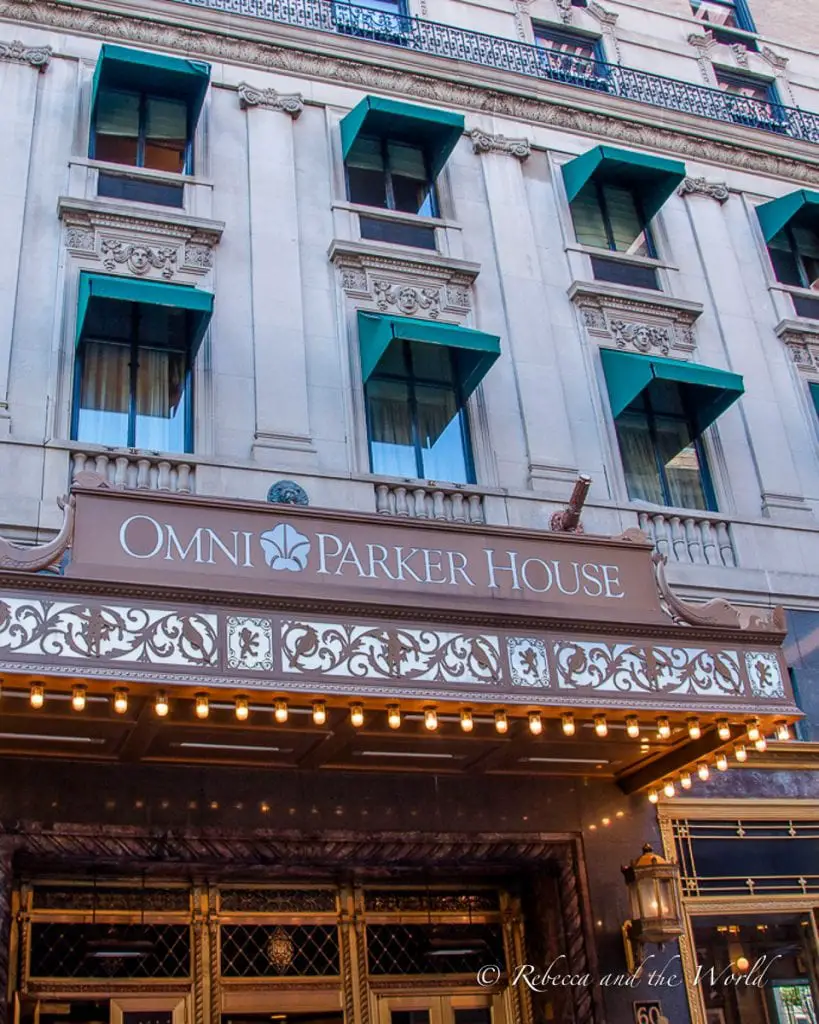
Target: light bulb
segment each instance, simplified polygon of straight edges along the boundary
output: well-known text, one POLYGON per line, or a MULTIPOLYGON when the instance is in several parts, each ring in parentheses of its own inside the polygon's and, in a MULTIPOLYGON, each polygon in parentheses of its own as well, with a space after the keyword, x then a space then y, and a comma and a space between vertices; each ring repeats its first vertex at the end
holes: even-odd
POLYGON ((460 713, 460 722, 462 731, 467 732, 472 732, 474 727, 473 711, 469 708, 463 708, 460 713))
POLYGON ((717 731, 719 739, 723 741, 728 741, 731 737, 731 730, 728 721, 724 719, 719 719, 717 722, 717 731))
POLYGON ((85 709, 87 701, 87 688, 83 685, 76 685, 73 687, 72 694, 71 703, 73 710, 80 712, 85 709))
POLYGON ((699 720, 695 717, 691 717, 687 719, 688 732, 690 740, 697 740, 701 738, 702 732, 699 720))
POLYGON ((747 736, 750 741, 755 743, 761 736, 759 721, 756 717, 750 719, 746 720, 747 736))
POLYGON ((716 755, 715 764, 718 771, 723 772, 728 770, 728 760, 727 755, 723 752, 716 755))
POLYGON ((350 705, 350 720, 353 727, 360 728, 364 722, 364 711, 362 703, 354 703, 350 705))
POLYGON ((767 748, 767 739, 761 735, 754 743, 755 748, 757 751, 764 752, 767 748))
POLYGON ((653 804, 657 804, 659 799, 658 793, 656 789, 650 789, 647 794, 649 802, 653 804))
POLYGON ((673 781, 669 780, 664 783, 663 790, 664 795, 668 798, 672 798, 675 794, 675 789, 673 781))
POLYGON ((437 710, 433 707, 424 707, 424 724, 427 730, 434 731, 437 729, 438 723, 437 710))
POLYGON ((285 699, 277 699, 274 703, 274 720, 280 724, 285 724, 288 720, 288 716, 289 712, 288 703, 285 699))
POLYGON ((705 762, 699 762, 697 766, 697 772, 698 776, 701 781, 707 781, 710 776, 710 770, 708 764, 705 762))
POLYGON ((741 763, 745 762, 747 759, 747 751, 745 745, 742 743, 737 743, 734 747, 735 756, 737 761, 741 763))
POLYGON ((561 714, 562 732, 567 736, 574 736, 576 728, 573 714, 569 712, 561 714))
POLYGON ((671 734, 671 727, 667 717, 658 717, 656 721, 658 734, 661 739, 666 740, 670 738, 671 734))
POLYGON ((744 956, 739 956, 735 962, 735 966, 738 971, 742 973, 747 972, 750 967, 750 963, 748 959, 744 956))
POLYGON ((114 690, 113 697, 113 709, 118 714, 125 714, 128 709, 128 688, 120 687, 114 690))
POLYGON ((690 772, 684 771, 680 773, 679 781, 681 788, 687 790, 691 789, 692 785, 692 778, 690 772))
POLYGON ((399 705, 395 704, 392 704, 387 706, 387 720, 388 724, 391 729, 398 729, 401 725, 401 714, 399 705))
POLYGON ((167 694, 163 691, 159 691, 155 698, 155 712, 160 717, 166 717, 169 712, 169 703, 167 694))
POLYGON ((605 715, 599 714, 593 717, 593 724, 596 735, 601 738, 607 736, 608 730, 605 715))
POLYGON ((246 721, 249 716, 249 704, 247 698, 243 697, 237 697, 235 701, 235 714, 238 721, 246 721))
POLYGON ((321 726, 326 723, 326 704, 322 701, 314 701, 312 709, 312 714, 314 725, 321 726))
POLYGON ((498 733, 505 734, 508 730, 508 721, 506 712, 502 709, 498 709, 494 713, 495 726, 498 733))
POLYGON ((209 706, 209 698, 207 694, 203 693, 197 693, 195 696, 195 711, 196 717, 203 720, 208 718, 210 709, 209 706))
POLYGON ((626 717, 625 724, 626 722, 626 733, 630 738, 635 739, 639 737, 640 733, 639 719, 635 716, 631 715, 626 717))
POLYGON ((531 735, 541 735, 543 730, 543 724, 540 712, 536 711, 530 711, 528 715, 529 728, 531 735))
POLYGON ((775 722, 776 738, 780 741, 786 741, 790 739, 790 732, 788 724, 783 720, 775 722))
POLYGON ((32 708, 37 709, 41 709, 44 704, 45 694, 43 684, 36 683, 31 685, 30 692, 30 703, 32 708))

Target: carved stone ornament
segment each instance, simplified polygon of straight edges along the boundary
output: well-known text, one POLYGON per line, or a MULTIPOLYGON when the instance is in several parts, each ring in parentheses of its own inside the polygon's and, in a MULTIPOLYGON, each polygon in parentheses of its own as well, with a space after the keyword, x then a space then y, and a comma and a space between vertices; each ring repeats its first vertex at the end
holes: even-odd
POLYGON ((738 42, 731 44, 730 49, 738 66, 747 70, 749 67, 749 53, 746 45, 742 43, 738 42))
POLYGON ((712 32, 707 30, 703 34, 693 33, 689 34, 687 38, 688 43, 697 51, 697 62, 702 77, 705 83, 710 86, 715 85, 714 74, 711 56, 714 49, 718 44, 712 32))
POLYGON ((0 61, 6 61, 15 63, 26 64, 42 73, 46 71, 53 52, 51 46, 44 46, 34 47, 26 45, 18 40, 8 43, 0 41, 0 61))
POLYGON ((726 184, 722 182, 711 182, 703 177, 686 177, 676 190, 680 196, 695 195, 711 198, 723 205, 730 197, 730 193, 726 184))
POLYGON ((87 261, 99 261, 106 271, 127 273, 141 278, 159 278, 169 281, 200 277, 210 271, 213 265, 214 248, 220 240, 224 226, 221 222, 200 220, 179 215, 142 212, 137 216, 103 203, 62 197, 58 203, 59 215, 65 225, 64 243, 70 254, 87 261))
POLYGON ((305 489, 295 482, 290 480, 281 480, 271 486, 267 494, 267 501, 274 504, 285 504, 305 507, 309 505, 309 498, 305 489))
POLYGON ((790 355, 800 374, 815 382, 819 382, 819 324, 813 324, 802 322, 798 320, 783 320, 776 326, 776 332, 789 351, 790 355))
POLYGON ((22 547, 0 537, 0 568, 33 573, 46 569, 60 559, 69 547, 73 538, 75 511, 75 497, 69 496, 58 500, 58 505, 64 512, 64 521, 61 529, 55 538, 46 544, 29 547, 22 547))
POLYGON ((356 307, 432 319, 436 319, 443 313, 449 318, 465 318, 471 309, 471 288, 479 269, 478 265, 440 256, 398 257, 389 252, 383 252, 367 243, 344 242, 335 240, 330 248, 330 259, 338 270, 342 289, 355 303, 356 307))
POLYGON ((663 300, 638 298, 626 293, 621 294, 598 283, 590 284, 575 282, 570 289, 570 297, 580 311, 583 323, 590 336, 619 349, 644 354, 690 356, 696 346, 693 328, 703 309, 700 304, 667 299, 663 300))
POLYGON ((572 0, 554 0, 559 17, 564 24, 571 24, 574 9, 573 7, 572 0))
POLYGON ((243 82, 238 85, 238 93, 240 106, 243 110, 253 107, 261 107, 267 109, 281 111, 290 115, 294 120, 298 118, 304 108, 304 101, 301 93, 286 94, 278 93, 274 88, 259 89, 243 82))
POLYGON ((592 0, 588 5, 589 12, 603 25, 607 27, 614 27, 618 20, 618 14, 607 10, 600 4, 592 0))
POLYGON ((756 141, 756 133, 698 118, 697 127, 667 126, 669 112, 643 104, 639 120, 626 120, 610 109, 611 97, 592 95, 578 88, 576 100, 554 99, 551 83, 530 80, 527 88, 543 95, 523 95, 515 91, 516 76, 510 76, 507 89, 497 90, 485 85, 483 68, 461 63, 454 78, 450 60, 418 54, 417 70, 360 60, 355 51, 359 41, 305 30, 303 49, 294 39, 301 30, 294 29, 286 47, 271 43, 256 35, 250 18, 241 38, 229 36, 204 12, 192 6, 187 13, 185 27, 149 21, 139 15, 113 14, 101 0, 91 0, 81 8, 43 0, 0 0, 0 17, 8 21, 85 34, 91 24, 96 35, 114 41, 184 53, 204 60, 213 59, 347 84, 361 90, 375 91, 450 107, 474 110, 581 134, 616 140, 618 145, 691 157, 703 162, 735 166, 743 170, 811 185, 819 184, 819 167, 787 151, 794 141, 770 135, 764 150, 746 146, 744 139, 756 141))
POLYGON ((478 128, 474 128, 467 132, 473 144, 473 150, 476 154, 499 153, 506 153, 523 161, 531 155, 531 146, 529 140, 524 138, 511 139, 499 134, 495 135, 489 134, 478 128))
POLYGON ((763 46, 761 52, 762 58, 773 68, 780 73, 785 70, 789 62, 789 58, 776 53, 768 46, 763 46))

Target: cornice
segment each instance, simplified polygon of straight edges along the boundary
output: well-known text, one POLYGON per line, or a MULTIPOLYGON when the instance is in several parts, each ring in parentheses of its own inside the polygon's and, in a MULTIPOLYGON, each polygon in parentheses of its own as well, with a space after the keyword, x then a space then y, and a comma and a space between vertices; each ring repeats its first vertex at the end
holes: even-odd
POLYGON ((125 226, 147 230, 178 231, 186 237, 199 234, 212 236, 214 244, 220 240, 225 227, 225 222, 188 216, 171 210, 156 212, 141 205, 125 206, 121 204, 116 205, 96 199, 88 200, 63 196, 58 198, 57 209, 58 217, 67 221, 73 217, 78 219, 85 218, 96 226, 125 226))
POLYGON ((311 30, 187 6, 171 12, 171 2, 152 0, 132 11, 121 1, 119 13, 99 0, 0 0, 0 20, 30 24, 94 37, 162 48, 203 58, 280 71, 471 110, 606 139, 653 151, 663 151, 709 163, 720 164, 805 184, 819 184, 819 152, 815 146, 697 117, 586 91, 459 62, 456 81, 451 60, 390 49, 390 66, 385 66, 381 44, 341 36, 324 39, 311 30))

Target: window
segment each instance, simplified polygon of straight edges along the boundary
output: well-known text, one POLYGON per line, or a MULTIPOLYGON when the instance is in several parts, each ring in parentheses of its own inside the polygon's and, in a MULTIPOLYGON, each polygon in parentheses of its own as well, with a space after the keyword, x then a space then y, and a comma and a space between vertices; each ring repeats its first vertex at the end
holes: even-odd
MULTIPOLYGON (((691 9, 696 18, 707 23, 707 27, 712 30, 719 40, 719 28, 736 29, 747 32, 756 33, 756 28, 746 0, 691 0, 691 9)), ((737 37, 733 37, 728 41, 735 42, 737 37)))
POLYGON ((72 438, 90 443, 168 452, 192 452, 192 417, 191 372, 188 340, 191 334, 190 311, 166 306, 98 299, 88 307, 78 348, 75 372, 75 396, 72 438))
POLYGON ((800 226, 791 221, 768 242, 768 249, 775 275, 781 283, 793 286, 813 289, 819 291, 819 234, 813 227, 806 225, 800 226))
POLYGON ((333 6, 333 13, 336 26, 340 32, 361 37, 399 44, 406 44, 412 30, 412 23, 409 17, 405 0, 356 0, 352 3, 336 1, 333 6))
POLYGON ((393 339, 365 387, 371 467, 373 472, 386 475, 464 483, 474 482, 467 418, 452 350, 445 346, 393 339))
POLYGON ((189 163, 189 141, 188 104, 183 100, 149 95, 145 93, 103 87, 98 93, 91 144, 91 157, 103 161, 176 173, 184 173, 189 163))
POLYGON ((629 498, 679 508, 717 510, 703 447, 694 427, 691 411, 686 408, 682 389, 674 382, 657 380, 637 396, 615 421, 629 498))
POLYGON ((771 81, 757 77, 720 71, 716 75, 719 88, 726 96, 727 111, 731 120, 739 124, 771 130, 785 130, 787 125, 775 85, 771 81))
POLYGON ((346 158, 348 198, 353 203, 428 216, 437 214, 434 189, 423 149, 419 146, 377 137, 358 136, 346 158))
POLYGON ((544 26, 535 26, 534 32, 536 45, 542 49, 540 64, 546 75, 553 80, 604 90, 609 86, 601 41, 595 37, 567 33, 544 26))

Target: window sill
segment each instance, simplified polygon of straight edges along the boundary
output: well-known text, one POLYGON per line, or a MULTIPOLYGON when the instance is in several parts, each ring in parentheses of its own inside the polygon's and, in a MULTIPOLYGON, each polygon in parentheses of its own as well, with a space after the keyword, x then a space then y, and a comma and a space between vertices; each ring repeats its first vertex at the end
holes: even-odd
POLYGON ((429 227, 461 230, 461 225, 457 222, 435 217, 426 216, 385 209, 381 207, 372 207, 361 204, 355 204, 345 201, 331 204, 334 210, 341 210, 366 216, 386 220, 429 227))
POLYGON ((679 270, 678 266, 654 257, 631 255, 607 249, 575 243, 569 243, 564 248, 565 252, 578 252, 589 255, 630 264, 675 271, 679 270))
POLYGON ((197 185, 213 189, 214 185, 213 181, 200 176, 176 173, 96 160, 89 158, 72 158, 69 162, 69 166, 80 166, 114 175, 151 181, 167 184, 197 185))

